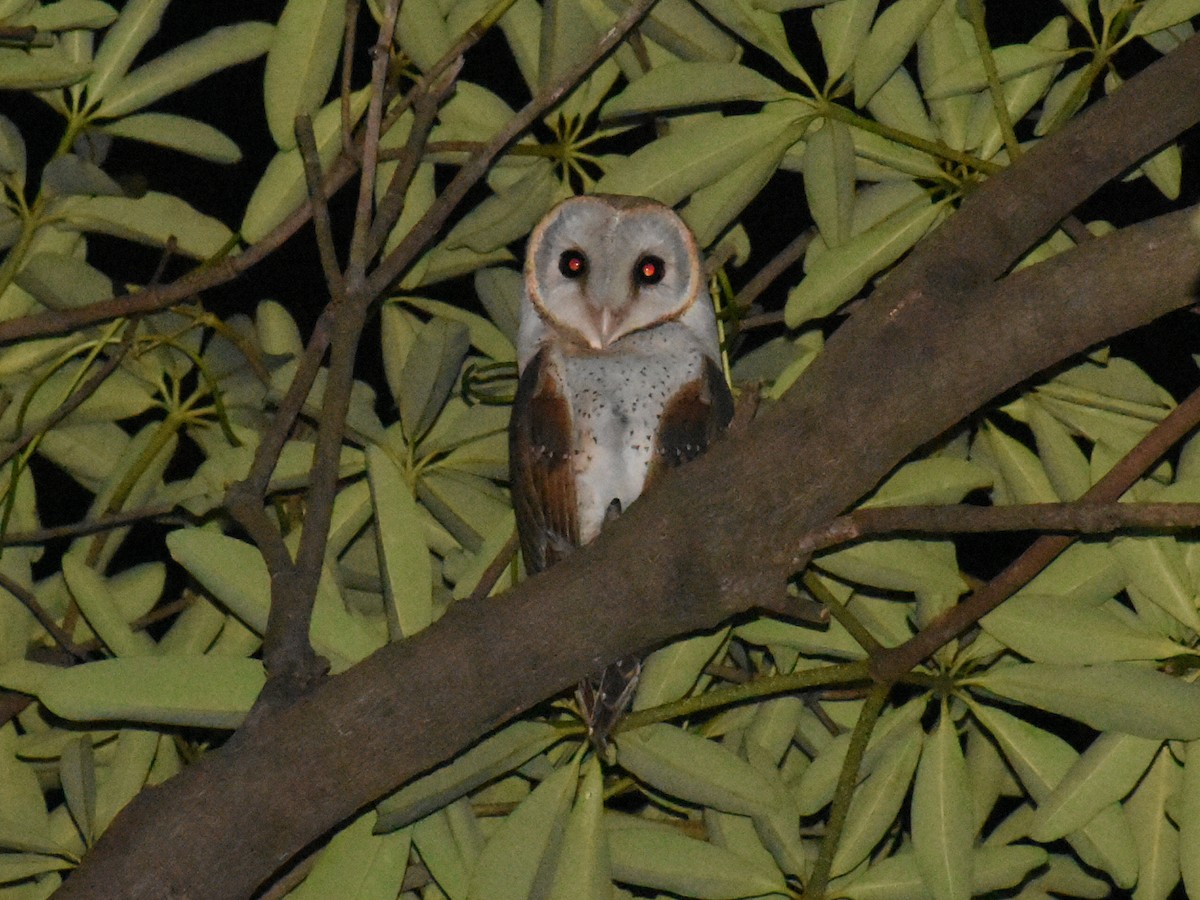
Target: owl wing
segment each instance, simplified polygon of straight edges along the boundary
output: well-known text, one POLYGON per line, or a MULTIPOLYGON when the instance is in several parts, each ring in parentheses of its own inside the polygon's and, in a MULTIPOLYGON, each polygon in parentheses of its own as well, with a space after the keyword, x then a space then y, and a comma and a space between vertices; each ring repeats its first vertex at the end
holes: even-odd
POLYGON ((678 466, 703 454, 714 440, 723 432, 733 415, 733 398, 723 374, 715 362, 706 357, 700 376, 682 386, 668 401, 663 412, 656 438, 656 451, 646 481, 647 488, 667 469, 678 466))
POLYGON ((544 348, 528 363, 519 381, 510 426, 510 473, 513 504, 527 570, 531 573, 545 569, 579 544, 579 534, 572 447, 574 429, 570 407, 559 386, 555 369, 548 361, 548 353, 544 348))

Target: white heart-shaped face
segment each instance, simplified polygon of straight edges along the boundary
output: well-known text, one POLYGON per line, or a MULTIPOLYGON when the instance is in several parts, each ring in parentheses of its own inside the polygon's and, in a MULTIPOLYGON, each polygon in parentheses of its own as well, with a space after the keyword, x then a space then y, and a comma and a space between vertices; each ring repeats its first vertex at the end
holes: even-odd
POLYGON ((673 210, 649 199, 590 194, 566 200, 551 210, 531 233, 525 267, 526 295, 541 320, 568 340, 600 351, 624 336, 682 316, 694 303, 703 285, 697 245, 688 228, 673 210))

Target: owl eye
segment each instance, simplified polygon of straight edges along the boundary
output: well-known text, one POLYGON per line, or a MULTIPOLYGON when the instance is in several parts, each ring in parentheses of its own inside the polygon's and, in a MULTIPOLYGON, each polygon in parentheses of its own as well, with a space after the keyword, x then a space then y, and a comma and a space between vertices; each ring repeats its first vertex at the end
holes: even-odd
POLYGON ((665 263, 661 258, 654 255, 647 255, 639 258, 634 271, 635 281, 642 285, 651 285, 659 283, 665 274, 665 263))
POLYGON ((588 267, 587 257, 579 249, 571 249, 563 252, 559 259, 559 272, 568 279, 577 279, 586 274, 588 267))

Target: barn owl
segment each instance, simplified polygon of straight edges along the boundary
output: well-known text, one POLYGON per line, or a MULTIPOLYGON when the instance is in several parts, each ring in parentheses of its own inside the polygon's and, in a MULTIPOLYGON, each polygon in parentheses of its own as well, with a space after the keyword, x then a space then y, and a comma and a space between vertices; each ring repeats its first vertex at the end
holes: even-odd
MULTIPOLYGON (((722 371, 714 309, 705 284, 695 238, 673 210, 647 198, 595 195, 570 198, 553 208, 533 230, 527 248, 517 350, 520 375, 510 427, 510 467, 513 500, 526 567, 533 574, 598 536, 605 523, 630 505, 665 470, 700 455, 732 417, 732 398, 722 371)), ((624 712, 638 667, 637 660, 623 660, 580 688, 592 739, 603 742, 605 706, 612 721, 624 712)))

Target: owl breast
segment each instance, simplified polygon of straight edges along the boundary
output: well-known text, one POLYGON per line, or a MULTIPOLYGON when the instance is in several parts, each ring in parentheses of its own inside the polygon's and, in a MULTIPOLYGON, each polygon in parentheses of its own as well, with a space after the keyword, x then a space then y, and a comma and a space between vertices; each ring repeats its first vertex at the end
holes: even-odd
POLYGON ((613 500, 617 500, 623 510, 642 493, 658 447, 657 436, 665 408, 678 391, 701 375, 706 357, 689 332, 673 322, 648 331, 631 334, 603 353, 563 352, 558 362, 565 396, 571 411, 574 432, 572 447, 580 542, 587 543, 599 533, 613 500))

